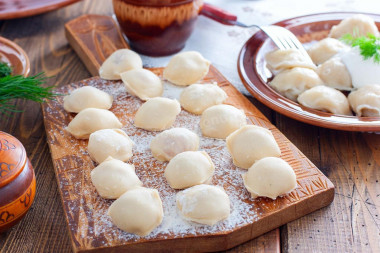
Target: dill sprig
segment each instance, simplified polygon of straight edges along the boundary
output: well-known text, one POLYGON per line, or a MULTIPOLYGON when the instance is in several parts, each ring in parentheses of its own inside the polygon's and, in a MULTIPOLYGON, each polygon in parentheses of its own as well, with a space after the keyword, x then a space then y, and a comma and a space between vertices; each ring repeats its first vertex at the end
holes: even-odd
POLYGON ((376 36, 372 34, 368 34, 367 36, 356 37, 350 34, 345 34, 347 35, 342 36, 341 40, 346 43, 354 47, 358 46, 360 50, 360 54, 362 55, 365 60, 372 58, 375 63, 379 63, 380 65, 380 37, 376 37, 376 36))
POLYGON ((1 62, 0 63, 0 77, 3 77, 8 76, 12 73, 12 69, 7 63, 1 62))
POLYGON ((60 94, 55 93, 51 90, 55 87, 53 86, 44 87, 42 86, 46 81, 47 77, 42 73, 29 77, 25 77, 20 75, 13 76, 11 75, 0 77, 0 112, 19 112, 16 107, 12 102, 13 99, 26 99, 34 101, 41 103, 46 99, 52 99, 60 94))

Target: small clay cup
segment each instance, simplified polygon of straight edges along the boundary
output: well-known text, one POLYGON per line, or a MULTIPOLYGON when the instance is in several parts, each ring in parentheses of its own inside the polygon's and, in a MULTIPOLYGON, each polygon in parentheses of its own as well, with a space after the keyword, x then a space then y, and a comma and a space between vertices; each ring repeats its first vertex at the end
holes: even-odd
POLYGON ((36 181, 34 171, 26 154, 26 152, 22 144, 14 137, 6 133, 0 131, 0 233, 12 227, 22 219, 32 205, 35 196, 36 186, 36 181))
POLYGON ((132 49, 143 54, 153 56, 163 56, 173 54, 181 50, 194 29, 195 22, 201 9, 203 4, 203 0, 113 0, 113 5, 114 11, 120 26, 127 38, 132 49))

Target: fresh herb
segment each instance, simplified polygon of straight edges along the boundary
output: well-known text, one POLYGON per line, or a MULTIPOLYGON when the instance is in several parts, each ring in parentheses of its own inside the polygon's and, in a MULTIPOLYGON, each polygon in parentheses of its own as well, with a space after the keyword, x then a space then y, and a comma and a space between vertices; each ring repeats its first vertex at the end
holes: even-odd
POLYGON ((353 47, 354 47, 358 46, 360 50, 360 54, 362 55, 365 60, 372 58, 375 63, 379 63, 380 65, 380 37, 376 37, 376 36, 372 34, 368 34, 367 37, 363 36, 359 37, 356 37, 350 34, 346 34, 340 39, 353 47))
POLYGON ((43 87, 42 84, 44 84, 47 78, 44 73, 40 73, 31 77, 26 77, 19 75, 14 76, 10 75, 5 76, 0 78, 0 112, 20 112, 16 108, 16 106, 10 102, 14 99, 26 99, 34 101, 41 103, 44 102, 44 99, 52 99, 60 94, 55 94, 52 90, 54 86, 43 87))
POLYGON ((1 62, 0 63, 0 77, 3 77, 8 76, 12 73, 12 69, 7 63, 1 62))

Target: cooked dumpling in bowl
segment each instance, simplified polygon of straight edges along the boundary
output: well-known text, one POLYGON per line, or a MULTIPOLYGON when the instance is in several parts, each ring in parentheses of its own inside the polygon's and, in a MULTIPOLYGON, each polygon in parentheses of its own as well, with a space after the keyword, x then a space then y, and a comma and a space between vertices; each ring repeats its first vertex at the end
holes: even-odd
POLYGON ((349 102, 353 111, 359 116, 368 117, 380 117, 380 85, 377 84, 373 85, 367 85, 362 87, 357 90, 350 93, 348 97, 349 102))
POLYGON ((348 101, 345 95, 341 92, 333 88, 326 86, 317 86, 305 91, 299 95, 298 100, 299 103, 307 107, 322 111, 329 112, 334 114, 343 115, 352 115, 348 101))
POLYGON ((285 70, 274 77, 274 79, 268 84, 272 87, 278 92, 284 96, 296 102, 298 95, 306 90, 319 85, 323 85, 323 82, 315 71, 307 68, 296 67, 288 70, 285 70))
POLYGON ((317 67, 314 64, 309 58, 304 56, 299 50, 295 49, 288 49, 284 50, 278 49, 280 50, 275 50, 266 54, 265 59, 267 63, 267 66, 272 73, 276 74, 284 70, 296 67, 300 67, 314 69, 317 67))
POLYGON ((340 41, 336 39, 332 38, 325 38, 311 46, 307 51, 313 61, 316 65, 322 64, 323 63, 338 53, 342 51, 350 49, 348 48, 350 47, 346 45, 340 41))
POLYGON ((352 83, 351 76, 347 68, 340 58, 338 57, 333 57, 322 64, 318 66, 317 70, 316 71, 324 83, 325 85, 341 90, 352 90, 352 83))
POLYGON ((351 34, 356 37, 363 36, 367 36, 368 33, 372 34, 376 36, 379 36, 379 32, 377 27, 373 19, 368 16, 361 14, 357 14, 343 20, 337 25, 333 26, 330 31, 329 36, 329 37, 336 38, 341 38, 343 35, 347 34, 351 34))

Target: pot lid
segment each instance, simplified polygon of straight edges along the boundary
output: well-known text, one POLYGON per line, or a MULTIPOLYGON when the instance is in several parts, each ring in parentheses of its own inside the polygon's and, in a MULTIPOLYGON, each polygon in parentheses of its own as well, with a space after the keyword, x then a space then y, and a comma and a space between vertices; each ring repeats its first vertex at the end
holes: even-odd
POLYGON ((4 186, 11 182, 20 174, 24 167, 26 162, 26 153, 25 149, 19 140, 11 135, 0 131, 0 187, 4 186))

